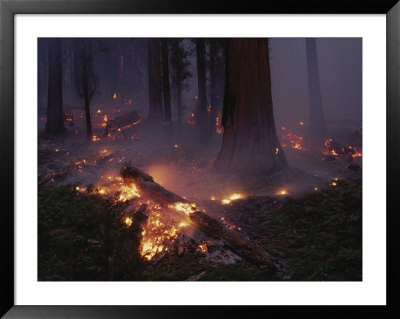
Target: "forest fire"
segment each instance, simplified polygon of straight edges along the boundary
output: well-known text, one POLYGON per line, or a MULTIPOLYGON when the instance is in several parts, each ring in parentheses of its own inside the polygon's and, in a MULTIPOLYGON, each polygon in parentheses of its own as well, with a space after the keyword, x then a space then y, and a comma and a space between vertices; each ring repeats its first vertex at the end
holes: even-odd
POLYGON ((167 214, 163 213, 161 206, 157 204, 150 204, 149 202, 148 209, 150 212, 145 228, 142 233, 142 240, 140 246, 140 254, 145 260, 149 261, 153 259, 156 255, 168 250, 170 245, 174 243, 181 229, 180 224, 176 226, 176 222, 167 214))
POLYGON ((169 205, 169 208, 174 209, 179 212, 181 212, 187 215, 189 215, 197 210, 196 205, 194 204, 185 203, 179 202, 177 202, 173 205, 169 205))
POLYGON ((231 203, 232 201, 243 198, 243 195, 238 193, 234 193, 232 194, 227 198, 222 199, 222 204, 226 205, 231 203))
MULTIPOLYGON (((153 203, 150 199, 146 201, 148 215, 147 222, 142 231, 142 238, 139 249, 140 254, 145 260, 150 261, 157 255, 168 250, 174 242, 183 228, 187 226, 189 221, 181 218, 177 220, 170 215, 167 211, 169 209, 187 215, 197 210, 195 205, 181 202, 177 202, 173 205, 169 205, 167 210, 158 204, 153 203)), ((125 203, 133 199, 138 199, 142 197, 133 181, 125 182, 122 177, 107 176, 107 180, 111 183, 96 187, 94 192, 103 196, 111 196, 111 198, 115 198, 115 202, 125 203)), ((129 216, 125 216, 121 222, 127 227, 131 227, 134 221, 133 218, 129 216)), ((81 186, 76 186, 77 192, 86 192, 88 188, 81 186)), ((140 201, 139 206, 143 203, 140 201)))
MULTIPOLYGON (((38 123, 38 160, 39 278, 46 280, 220 280, 321 280, 348 280, 347 273, 355 273, 354 280, 361 277, 346 264, 335 273, 333 263, 341 256, 355 255, 359 263, 357 226, 349 233, 346 225, 334 225, 337 215, 361 217, 362 148, 361 117, 351 118, 361 109, 354 95, 361 90, 347 90, 348 84, 355 82, 356 72, 335 74, 336 68, 321 66, 333 60, 331 50, 319 50, 318 54, 330 54, 320 61, 321 70, 316 72, 325 79, 324 105, 314 106, 314 75, 306 45, 290 46, 305 51, 297 55, 288 48, 287 40, 257 38, 199 39, 158 38, 114 39, 66 38, 57 42, 53 39, 39 40, 38 123), (272 47, 275 59, 288 59, 269 65, 272 47), (287 73, 291 65, 307 65, 287 73), (334 82, 344 78, 349 80, 341 86, 334 82), (53 84, 62 82, 62 92, 53 84), (327 129, 320 132, 316 122, 327 129), (315 249, 303 250, 317 242, 315 249), (325 96, 331 86, 335 91, 325 96), (239 263, 231 269, 226 265, 239 263), (283 71, 287 76, 275 76, 283 71)), ((329 40, 318 43, 320 49, 329 40)))
POLYGON ((281 139, 282 141, 282 147, 290 147, 293 149, 302 150, 306 150, 306 148, 302 145, 303 141, 303 137, 301 136, 299 136, 286 129, 287 128, 283 126, 282 125, 281 130, 286 132, 287 131, 287 134, 283 135, 281 139))
POLYGON ((362 157, 362 153, 357 151, 358 150, 354 147, 349 145, 343 145, 338 143, 331 138, 329 138, 329 139, 325 141, 324 146, 325 148, 323 152, 323 160, 326 161, 330 161, 335 160, 342 156, 346 161, 351 162, 356 162, 357 157, 362 157))

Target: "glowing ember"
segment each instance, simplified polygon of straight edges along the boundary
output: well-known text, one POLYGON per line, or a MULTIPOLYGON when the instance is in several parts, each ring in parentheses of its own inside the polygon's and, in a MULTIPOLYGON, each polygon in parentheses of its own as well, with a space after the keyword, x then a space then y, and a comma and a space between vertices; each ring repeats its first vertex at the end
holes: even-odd
POLYGON ((98 108, 97 113, 100 114, 101 112, 100 108, 99 110, 98 108))
POLYGON ((131 217, 125 217, 124 221, 125 225, 129 227, 131 226, 133 221, 131 217))
POLYGON ((234 193, 232 194, 227 198, 221 200, 222 204, 227 205, 225 204, 229 204, 233 201, 238 199, 243 198, 243 195, 238 193, 234 193))
POLYGON ((187 121, 188 123, 188 124, 192 125, 196 124, 195 118, 195 114, 193 111, 189 116, 187 121))
POLYGON ((106 116, 105 114, 103 119, 105 123, 106 121, 107 123, 108 119, 107 114, 106 116))
POLYGON ((122 185, 120 190, 120 194, 118 198, 119 201, 126 202, 126 201, 131 199, 140 197, 140 195, 135 184, 133 183, 132 183, 128 185, 122 185))
POLYGON ((100 138, 95 135, 92 136, 92 141, 95 142, 100 140, 100 138))
POLYGON ((206 244, 204 243, 200 244, 196 249, 196 251, 203 252, 201 253, 206 253, 208 252, 208 248, 206 244))
MULTIPOLYGON (((289 146, 294 149, 301 150, 305 150, 305 149, 302 145, 303 141, 303 137, 297 135, 289 131, 287 134, 282 136, 282 147, 286 147, 289 146)), ((283 127, 280 129, 285 130, 287 129, 283 127)))
POLYGON ((116 100, 117 98, 117 93, 114 93, 113 95, 113 99, 116 100))
POLYGON ((213 201, 217 199, 213 196, 212 195, 210 199, 213 201))
POLYGON ((279 191, 278 190, 277 195, 287 195, 288 193, 288 191, 284 189, 279 191))
POLYGON ((184 214, 189 215, 197 210, 195 204, 184 203, 180 202, 177 202, 173 204, 175 205, 169 205, 168 204, 169 208, 174 209, 179 212, 183 212, 184 214))
POLYGON ((168 245, 174 242, 177 237, 179 233, 179 229, 174 225, 174 221, 166 214, 163 214, 160 205, 156 205, 148 204, 148 209, 150 212, 145 229, 142 233, 143 238, 142 239, 139 249, 141 256, 146 260, 150 261, 153 257, 157 255, 168 250, 168 245))
POLYGON ((223 128, 221 122, 221 114, 222 113, 218 112, 218 116, 216 118, 216 133, 221 134, 223 133, 223 128))
POLYGON ((304 124, 305 123, 301 121, 300 120, 299 125, 303 126, 304 124))
POLYGON ((355 162, 358 157, 362 157, 362 153, 357 151, 355 147, 347 145, 342 145, 336 142, 331 138, 327 140, 324 142, 325 149, 323 152, 323 160, 328 161, 335 160, 340 157, 338 156, 343 156, 346 161, 355 162))
POLYGON ((230 223, 225 217, 220 217, 222 218, 218 218, 220 219, 222 223, 224 223, 227 228, 230 229, 235 229, 236 227, 236 226, 230 223))
POLYGON ((179 145, 178 144, 174 144, 174 148, 179 148, 179 145))
POLYGON ((277 146, 275 149, 275 153, 277 156, 279 152, 279 148, 277 146))

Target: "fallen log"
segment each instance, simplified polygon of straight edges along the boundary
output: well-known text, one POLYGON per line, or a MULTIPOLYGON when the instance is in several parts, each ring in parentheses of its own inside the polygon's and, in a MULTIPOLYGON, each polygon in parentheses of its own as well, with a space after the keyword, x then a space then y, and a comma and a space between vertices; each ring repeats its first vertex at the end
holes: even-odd
MULTIPOLYGON (((189 218, 195 227, 205 233, 215 238, 221 238, 231 250, 247 260, 258 265, 267 265, 275 269, 278 267, 279 263, 276 258, 271 255, 263 249, 242 234, 235 230, 227 228, 223 223, 213 218, 207 214, 195 209, 189 214, 189 218)), ((167 190, 163 187, 155 182, 151 176, 134 167, 128 166, 124 166, 121 171, 121 175, 124 179, 133 181, 141 193, 164 206, 172 205, 178 202, 189 203, 186 199, 172 192, 167 190)))
POLYGON ((108 278, 109 280, 120 279, 125 279, 126 273, 130 273, 127 269, 133 273, 142 267, 142 261, 139 252, 139 248, 142 237, 141 233, 147 221, 148 217, 146 213, 147 205, 143 203, 132 216, 132 222, 131 226, 121 229, 119 236, 119 245, 113 255, 108 261, 109 273, 108 278))

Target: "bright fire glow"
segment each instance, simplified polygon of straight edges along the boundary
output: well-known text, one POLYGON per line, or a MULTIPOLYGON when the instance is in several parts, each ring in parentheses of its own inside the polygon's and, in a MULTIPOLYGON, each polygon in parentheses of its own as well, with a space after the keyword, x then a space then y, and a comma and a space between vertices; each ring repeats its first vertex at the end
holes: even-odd
POLYGON ((131 217, 125 217, 124 221, 125 225, 129 227, 131 226, 133 221, 131 217))
POLYGON ((140 196, 140 195, 135 184, 133 183, 132 183, 128 185, 122 185, 120 190, 120 194, 118 200, 124 202, 133 198, 141 197, 140 196))
POLYGON ((183 212, 184 214, 189 215, 197 210, 196 206, 193 204, 187 203, 177 202, 173 204, 175 205, 169 205, 168 204, 169 208, 174 209, 179 212, 183 212))
POLYGON ((284 189, 279 191, 278 190, 277 195, 287 195, 288 193, 288 191, 284 189))
POLYGON ((230 204, 232 201, 243 198, 243 195, 238 193, 234 193, 232 194, 227 198, 221 200, 222 204, 227 205, 225 204, 230 204))

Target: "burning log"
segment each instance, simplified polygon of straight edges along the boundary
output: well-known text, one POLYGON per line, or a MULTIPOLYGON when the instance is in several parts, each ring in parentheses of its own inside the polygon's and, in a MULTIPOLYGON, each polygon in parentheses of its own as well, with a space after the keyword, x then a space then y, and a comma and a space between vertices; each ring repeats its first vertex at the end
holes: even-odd
POLYGON ((121 231, 120 238, 121 246, 119 247, 117 252, 115 252, 113 257, 108 259, 109 267, 109 280, 114 280, 114 273, 123 273, 123 270, 129 267, 133 267, 137 270, 141 264, 141 259, 139 253, 139 248, 142 236, 142 232, 143 228, 146 224, 148 216, 146 215, 147 204, 142 204, 131 217, 128 224, 124 218, 124 224, 127 226, 121 231), (119 260, 114 260, 117 255, 119 260))
POLYGON ((237 254, 256 264, 263 265, 269 265, 275 268, 276 266, 274 262, 275 258, 260 247, 246 238, 239 232, 228 228, 220 222, 214 219, 208 215, 199 211, 197 211, 189 215, 190 220, 195 224, 197 228, 210 235, 213 237, 223 239, 228 246, 237 254))
POLYGON ((278 267, 276 258, 271 255, 253 242, 246 238, 242 234, 235 230, 227 228, 222 222, 214 219, 205 213, 198 210, 195 206, 190 204, 186 199, 174 193, 167 190, 155 182, 151 176, 134 167, 126 166, 121 170, 121 176, 126 180, 133 180, 141 193, 156 201, 161 205, 167 206, 172 205, 190 206, 189 212, 186 212, 190 220, 195 227, 205 233, 215 238, 221 238, 231 250, 251 262, 261 265, 268 265, 274 269, 278 267))

